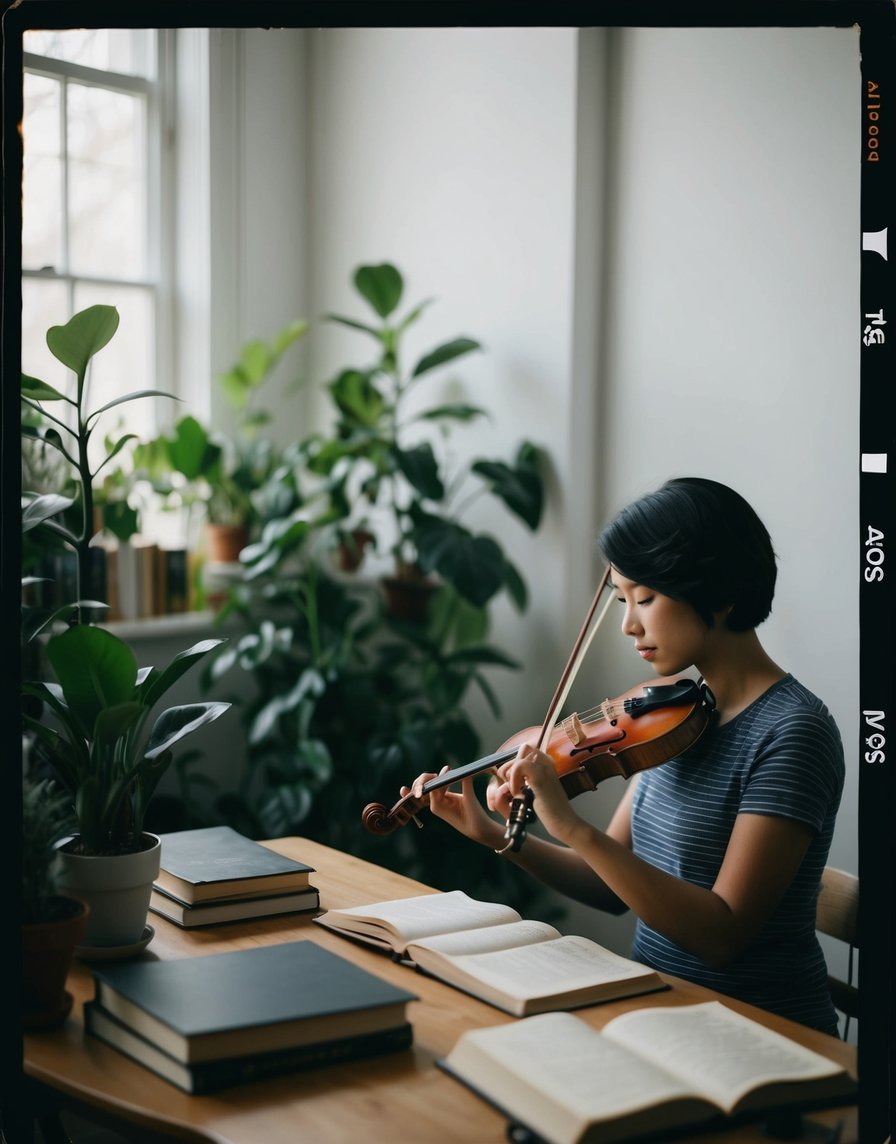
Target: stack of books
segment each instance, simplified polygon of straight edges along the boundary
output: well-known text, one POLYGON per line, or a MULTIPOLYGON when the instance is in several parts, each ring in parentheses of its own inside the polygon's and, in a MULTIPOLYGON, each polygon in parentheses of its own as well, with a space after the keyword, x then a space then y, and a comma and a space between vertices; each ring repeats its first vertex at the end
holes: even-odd
POLYGON ((406 1008, 416 997, 309 940, 301 940, 181 959, 111 963, 94 969, 96 996, 84 1005, 85 1030, 186 1092, 196 1094, 300 1070, 408 1049, 414 1039, 406 1008))
POLYGON ((279 914, 312 911, 319 908, 319 891, 309 883, 312 867, 284 856, 258 842, 248 839, 227 825, 161 834, 161 869, 151 892, 150 909, 183 927, 194 927, 279 914))

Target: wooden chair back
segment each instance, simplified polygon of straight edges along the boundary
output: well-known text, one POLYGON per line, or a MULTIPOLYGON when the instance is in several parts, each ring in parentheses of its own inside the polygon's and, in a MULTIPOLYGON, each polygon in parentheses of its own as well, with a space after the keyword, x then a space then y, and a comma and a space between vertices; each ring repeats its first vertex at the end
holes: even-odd
POLYGON ((852 970, 853 950, 858 949, 858 915, 859 881, 857 876, 833 867, 826 867, 823 873, 816 913, 816 928, 819 932, 845 942, 849 947, 849 960, 848 981, 829 975, 828 981, 834 1006, 849 1018, 858 1018, 858 988, 852 982, 852 970))

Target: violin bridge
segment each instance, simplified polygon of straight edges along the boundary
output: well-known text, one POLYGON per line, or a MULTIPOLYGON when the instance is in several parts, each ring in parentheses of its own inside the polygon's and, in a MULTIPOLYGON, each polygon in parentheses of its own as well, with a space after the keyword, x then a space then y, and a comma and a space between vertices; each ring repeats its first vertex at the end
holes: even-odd
POLYGON ((562 724, 564 731, 571 742, 575 746, 579 746, 584 742, 587 737, 581 721, 577 713, 572 713, 562 724))

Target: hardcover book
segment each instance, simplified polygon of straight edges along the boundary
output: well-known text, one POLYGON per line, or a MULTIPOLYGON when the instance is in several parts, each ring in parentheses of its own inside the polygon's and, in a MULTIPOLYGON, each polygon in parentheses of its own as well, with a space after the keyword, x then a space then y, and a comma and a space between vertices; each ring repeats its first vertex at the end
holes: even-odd
POLYGON ((309 940, 300 940, 268 946, 253 946, 230 952, 168 960, 104 963, 94 968, 95 999, 105 1012, 184 1065, 315 1044, 392 1029, 407 1022, 406 1009, 414 996, 309 940))
POLYGON ((635 1009, 611 1020, 599 1031, 571 1013, 549 1013, 500 1026, 465 1031, 439 1066, 504 1113, 514 1123, 548 1144, 600 1144, 717 1121, 722 1125, 773 1111, 855 1101, 856 1082, 835 1062, 730 1009, 717 1000, 694 1005, 635 1009))
POLYGON ((350 938, 391 952, 395 957, 440 980, 518 1017, 553 1009, 567 1009, 668 988, 661 976, 649 967, 619 955, 584 937, 564 934, 544 922, 524 920, 512 907, 475 900, 458 890, 329 911, 314 919, 315 923, 350 938))
POLYGON ((405 1023, 381 1030, 253 1054, 188 1064, 178 1060, 138 1034, 105 1011, 96 1001, 89 1001, 84 1005, 84 1024, 88 1032, 188 1093, 201 1094, 238 1084, 256 1081, 290 1072, 320 1067, 403 1050, 411 1046, 413 1039, 412 1025, 405 1023))
POLYGON ((191 905, 158 888, 152 889, 149 905, 150 910, 170 920, 184 929, 233 921, 300 912, 310 912, 319 908, 319 891, 310 885, 306 890, 293 893, 279 894, 256 897, 215 900, 191 905))
POLYGON ((227 825, 161 834, 161 869, 154 885, 188 904, 211 900, 276 894, 308 890, 312 867, 284 856, 269 848, 240 834, 227 825))

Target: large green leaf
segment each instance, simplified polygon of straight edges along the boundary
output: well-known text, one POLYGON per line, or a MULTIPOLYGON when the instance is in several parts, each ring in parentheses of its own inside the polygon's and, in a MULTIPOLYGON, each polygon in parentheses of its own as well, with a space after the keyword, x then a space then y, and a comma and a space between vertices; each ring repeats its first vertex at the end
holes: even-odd
POLYGON ((340 411, 349 423, 357 423, 369 427, 376 426, 386 407, 385 400, 373 381, 369 373, 353 369, 348 369, 341 372, 329 385, 333 399, 340 411))
POLYGON ((474 406, 467 403, 453 403, 434 407, 416 414, 416 420, 439 420, 450 419, 465 422, 471 421, 480 416, 486 416, 486 411, 480 407, 474 406))
POLYGON ((170 708, 160 714, 151 731, 144 758, 152 759, 171 748, 174 744, 204 725, 216 719, 230 708, 231 704, 226 702, 209 702, 181 706, 170 708))
POLYGON ((47 642, 47 656, 61 686, 66 703, 87 731, 91 732, 100 710, 133 700, 137 675, 136 659, 128 644, 104 629, 77 623, 47 642))
POLYGON ((412 377, 417 377, 434 368, 481 348, 480 343, 467 337, 459 337, 432 350, 420 359, 412 372, 412 377))
POLYGON ((50 519, 72 507, 75 502, 72 498, 53 493, 38 495, 25 503, 22 512, 22 531, 27 532, 50 519))
POLYGON ((121 738, 137 727, 142 719, 146 716, 147 708, 142 704, 134 700, 107 708, 99 713, 94 725, 94 741, 101 746, 112 747, 121 738))
POLYGON ((436 571, 454 586, 457 592, 472 604, 481 607, 500 589, 504 581, 505 561, 499 545, 491 537, 473 535, 466 529, 452 522, 443 521, 434 516, 426 516, 414 527, 413 538, 417 546, 421 565, 427 571, 436 571))
POLYGON ((543 509, 543 484, 538 465, 538 455, 535 447, 525 442, 519 451, 513 468, 500 460, 479 460, 472 465, 472 471, 480 475, 489 483, 491 491, 503 501, 507 507, 534 531, 539 525, 543 509))
POLYGON ((119 316, 117 308, 106 305, 94 305, 76 314, 63 326, 54 326, 49 329, 46 336, 47 345, 56 358, 82 377, 91 358, 111 340, 118 328, 119 316))
POLYGON ((227 639, 209 639, 200 642, 177 654, 163 671, 159 672, 152 669, 139 688, 138 697, 145 706, 153 707, 178 679, 194 666, 194 664, 218 647, 226 643, 227 639))
POLYGON ((173 437, 168 443, 168 454, 172 466, 189 480, 195 480, 200 477, 207 477, 213 481, 216 477, 220 464, 222 453, 221 447, 210 440, 208 432, 195 417, 188 415, 176 423, 173 437))
POLYGON ((71 403, 71 399, 47 383, 23 373, 21 373, 21 386, 22 396, 35 402, 42 402, 63 400, 71 403))
POLYGON ((393 453, 398 468, 414 488, 423 496, 433 500, 441 500, 444 496, 444 487, 439 475, 438 464, 430 444, 425 442, 408 449, 395 449, 393 453))
POLYGON ((358 291, 371 305, 381 318, 386 318, 395 310, 399 303, 403 292, 403 280, 401 274, 394 265, 387 263, 377 265, 366 265, 358 267, 354 276, 354 283, 358 291))

